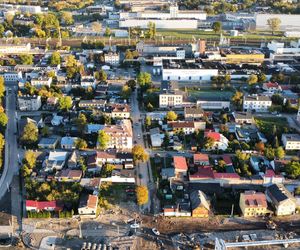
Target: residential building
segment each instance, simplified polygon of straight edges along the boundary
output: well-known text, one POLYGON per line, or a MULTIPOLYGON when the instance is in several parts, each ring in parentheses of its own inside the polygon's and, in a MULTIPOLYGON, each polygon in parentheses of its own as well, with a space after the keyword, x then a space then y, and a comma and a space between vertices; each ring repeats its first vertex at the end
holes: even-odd
POLYGON ((178 90, 174 90, 176 91, 165 91, 159 94, 159 107, 162 108, 173 107, 177 108, 182 107, 183 101, 183 92, 178 90))
POLYGON ((52 81, 52 77, 43 76, 39 76, 41 77, 32 78, 30 82, 32 86, 36 87, 37 88, 41 88, 42 86, 46 86, 50 88, 52 81))
POLYGON ((80 82, 81 87, 86 88, 86 89, 90 87, 95 88, 97 83, 96 78, 95 80, 94 76, 81 76, 81 84, 80 82))
POLYGON ((202 218, 206 218, 209 217, 210 209, 210 203, 207 198, 205 194, 201 191, 199 190, 195 190, 190 194, 190 198, 191 208, 192 217, 202 218))
POLYGON ((242 124, 250 124, 254 123, 254 119, 252 113, 250 112, 233 112, 232 114, 234 118, 235 122, 235 123, 242 124))
POLYGON ((134 184, 135 182, 135 170, 131 169, 114 169, 110 177, 102 178, 101 177, 101 182, 105 182, 120 183, 130 183, 134 184))
POLYGON ((268 186, 266 191, 267 199, 271 202, 275 209, 275 213, 277 216, 290 215, 294 214, 296 209, 296 203, 295 199, 289 191, 281 184, 274 184, 270 186, 268 186))
POLYGON ((77 105, 81 108, 86 108, 91 109, 95 108, 97 109, 104 108, 106 103, 106 100, 100 99, 93 99, 91 100, 80 100, 79 104, 77 105))
POLYGON ((56 170, 61 170, 65 164, 67 159, 68 153, 69 152, 59 151, 50 151, 48 158, 45 159, 43 163, 44 170, 47 172, 48 172, 56 170))
POLYGON ((116 125, 105 125, 103 129, 109 136, 110 137, 108 145, 108 148, 114 149, 125 150, 131 150, 133 146, 133 137, 131 121, 128 119, 124 119, 119 121, 116 125))
POLYGON ((82 178, 80 182, 80 185, 86 189, 88 190, 95 191, 99 191, 99 190, 101 183, 101 178, 82 178))
MULTIPOLYGON (((18 72, 5 72, 0 74, 3 76, 3 77, 6 83, 7 82, 17 82, 21 80, 22 78, 22 72, 20 71, 18 72)), ((1 52, 1 48, 0 49, 1 52)), ((1 44, 0 46, 1 47, 1 44)))
POLYGON ((82 176, 82 172, 81 170, 65 169, 63 170, 58 172, 56 176, 55 177, 58 181, 63 182, 80 182, 82 176))
POLYGON ((188 166, 187 165, 186 158, 182 156, 173 156, 173 163, 175 171, 175 174, 176 178, 181 179, 185 178, 187 175, 188 166))
POLYGON ((114 149, 110 149, 112 150, 101 151, 97 151, 96 154, 96 163, 101 166, 107 163, 110 164, 116 164, 114 165, 122 164, 125 169, 129 169, 134 167, 133 164, 133 155, 131 152, 119 151, 118 151, 114 149))
POLYGON ((33 212, 48 211, 50 212, 55 211, 59 211, 63 210, 63 207, 61 203, 57 201, 44 201, 30 200, 26 200, 26 211, 33 212))
POLYGON ((173 132, 177 133, 181 131, 186 135, 189 135, 199 130, 205 130, 206 122, 204 121, 172 121, 174 122, 169 122, 168 125, 172 128, 173 132))
POLYGON ((71 154, 69 158, 67 163, 67 167, 71 169, 76 169, 78 166, 78 161, 80 158, 80 154, 78 150, 74 150, 71 154))
POLYGON ((126 104, 110 104, 110 105, 105 107, 104 112, 111 117, 115 119, 115 118, 117 119, 121 118, 125 119, 129 119, 130 117, 130 106, 126 104))
POLYGON ((252 191, 244 191, 246 192, 240 194, 240 198, 239 205, 241 210, 244 217, 250 217, 255 216, 253 217, 259 216, 263 216, 267 214, 268 213, 267 204, 267 199, 265 194, 260 192, 252 191))
POLYGON ((117 53, 111 52, 106 53, 108 54, 104 54, 104 59, 105 63, 112 65, 119 65, 120 61, 120 55, 117 53))
POLYGON ((164 134, 160 133, 160 129, 156 127, 157 128, 153 128, 149 130, 151 142, 152 147, 161 147, 161 146, 163 142, 164 134))
POLYGON ((56 147, 58 143, 58 138, 56 137, 44 137, 42 138, 41 138, 38 144, 38 147, 41 149, 50 149, 54 150, 56 147))
POLYGON ((40 96, 18 96, 18 106, 20 111, 36 111, 40 109, 42 104, 40 96))
POLYGON ((78 212, 80 216, 87 216, 93 218, 95 218, 96 217, 98 201, 98 196, 96 195, 81 195, 80 201, 78 209, 78 212))
POLYGON ((31 49, 31 45, 30 43, 24 44, 9 44, 3 43, 1 44, 0 45, 0 53, 3 54, 11 54, 28 53, 31 49))
POLYGON ((246 111, 251 111, 253 110, 257 112, 267 112, 270 107, 271 107, 272 103, 272 101, 270 97, 269 96, 259 95, 245 95, 243 99, 243 110, 246 111))
POLYGON ((209 164, 209 158, 208 154, 202 153, 197 153, 193 155, 193 161, 195 165, 208 166, 209 164))
POLYGON ((298 134, 282 134, 282 138, 281 138, 283 145, 286 151, 287 150, 300 150, 300 135, 298 134))
POLYGON ((61 143, 61 148, 64 149, 70 150, 71 149, 75 149, 76 145, 76 141, 78 140, 78 137, 72 137, 68 136, 66 137, 62 137, 61 140, 60 145, 61 143))
POLYGON ((222 150, 226 150, 228 146, 229 141, 228 140, 225 136, 219 133, 215 132, 205 132, 204 136, 210 138, 212 138, 214 142, 212 147, 206 150, 216 150, 214 149, 222 150))
POLYGON ((199 119, 203 118, 204 114, 204 112, 202 108, 200 107, 185 107, 184 112, 185 121, 186 120, 190 120, 199 119))
POLYGON ((265 84, 264 82, 262 89, 263 87, 263 91, 264 90, 271 93, 277 93, 282 91, 282 89, 280 85, 276 82, 266 82, 265 84))

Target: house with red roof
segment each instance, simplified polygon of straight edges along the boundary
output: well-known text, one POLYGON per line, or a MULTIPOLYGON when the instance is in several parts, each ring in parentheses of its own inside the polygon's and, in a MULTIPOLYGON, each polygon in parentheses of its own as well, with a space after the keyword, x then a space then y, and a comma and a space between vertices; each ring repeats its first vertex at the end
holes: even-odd
POLYGON ((212 147, 207 149, 208 150, 215 150, 217 149, 222 150, 226 150, 228 148, 228 144, 229 142, 227 138, 223 135, 222 134, 217 132, 208 131, 204 133, 204 137, 207 138, 212 138, 214 141, 214 143, 212 147))
POLYGON ((98 202, 98 197, 97 195, 83 194, 82 193, 80 200, 79 206, 78 208, 78 212, 80 216, 84 216, 92 218, 94 218, 96 217, 98 202))
POLYGON ((276 82, 266 82, 268 83, 264 83, 262 87, 263 89, 264 90, 268 92, 274 93, 281 92, 282 90, 281 86, 276 82))
POLYGON ((215 172, 211 166, 200 166, 202 167, 198 167, 198 169, 196 173, 192 174, 189 175, 189 181, 193 183, 210 183, 229 184, 234 184, 240 181, 240 177, 238 174, 234 173, 221 173, 215 172))
POLYGON ((282 184, 284 182, 284 178, 283 176, 279 174, 280 175, 275 174, 274 170, 270 169, 267 169, 265 173, 265 174, 262 175, 263 179, 263 183, 264 185, 277 184, 282 184))
POLYGON ((182 156, 173 156, 173 163, 175 171, 175 176, 180 179, 187 176, 188 165, 187 164, 186 158, 182 156))
POLYGON ((252 191, 252 190, 250 191, 244 191, 246 192, 240 194, 240 198, 239 205, 241 210, 244 217, 263 216, 269 212, 267 208, 267 198, 265 194, 261 192, 252 191))
POLYGON ((197 153, 193 155, 193 160, 195 165, 200 165, 204 166, 209 165, 209 158, 208 154, 202 153, 197 153))
POLYGON ((60 202, 56 201, 42 201, 30 200, 26 200, 26 211, 32 211, 36 212, 45 211, 59 211, 63 210, 63 206, 60 202))

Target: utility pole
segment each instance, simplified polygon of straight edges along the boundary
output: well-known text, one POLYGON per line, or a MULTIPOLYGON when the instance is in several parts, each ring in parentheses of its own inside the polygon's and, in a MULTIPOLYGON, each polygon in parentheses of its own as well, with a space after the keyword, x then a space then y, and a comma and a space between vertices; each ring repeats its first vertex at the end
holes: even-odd
POLYGON ((231 217, 233 217, 234 204, 232 204, 231 213, 231 217))

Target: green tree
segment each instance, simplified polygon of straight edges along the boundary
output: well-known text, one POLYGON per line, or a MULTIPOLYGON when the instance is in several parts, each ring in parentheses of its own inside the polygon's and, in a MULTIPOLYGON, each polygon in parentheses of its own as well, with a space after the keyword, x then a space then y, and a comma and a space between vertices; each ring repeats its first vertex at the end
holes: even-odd
POLYGON ((150 74, 146 72, 142 72, 138 74, 137 78, 137 82, 142 89, 143 90, 145 90, 149 88, 151 84, 152 80, 151 78, 151 74, 150 74))
POLYGON ((5 30, 4 26, 1 24, 0 25, 0 38, 2 38, 5 30))
POLYGON ((38 129, 36 125, 32 122, 30 122, 26 124, 24 128, 23 135, 21 137, 21 141, 25 144, 33 144, 37 142, 38 140, 38 129))
POLYGON ((126 60, 130 60, 134 58, 133 57, 132 53, 130 49, 127 49, 125 52, 125 58, 126 60))
POLYGON ((43 137, 48 137, 50 133, 49 128, 48 126, 44 126, 41 130, 41 133, 43 137))
POLYGON ((169 146, 170 142, 170 136, 168 132, 167 131, 164 135, 163 142, 162 141, 162 145, 166 150, 169 146))
POLYGON ((53 52, 50 58, 50 62, 51 66, 55 66, 60 64, 61 62, 61 56, 59 52, 58 51, 54 51, 56 52, 53 52))
POLYGON ((279 148, 276 148, 275 152, 275 156, 279 159, 283 159, 285 156, 285 150, 281 147, 277 147, 279 148))
POLYGON ((129 86, 125 85, 122 87, 121 96, 121 97, 125 99, 129 99, 132 93, 132 90, 129 86))
POLYGON ((141 145, 135 145, 132 150, 134 162, 139 162, 137 161, 145 162, 149 159, 149 155, 147 153, 141 145))
POLYGON ((275 150, 273 148, 269 147, 267 147, 266 149, 265 147, 264 154, 268 160, 274 160, 275 156, 275 150))
POLYGON ((71 12, 65 12, 65 11, 61 13, 61 19, 62 23, 67 24, 65 25, 70 25, 74 23, 74 21, 73 16, 71 12))
POLYGON ((218 21, 216 22, 214 22, 212 26, 212 30, 213 29, 215 33, 220 33, 222 29, 222 23, 218 21))
POLYGON ((151 117, 150 116, 146 116, 145 121, 145 125, 148 127, 150 127, 152 122, 151 119, 151 117))
POLYGON ((8 122, 8 118, 7 115, 3 112, 1 112, 0 115, 0 125, 3 129, 7 124, 8 122))
POLYGON ((261 73, 257 75, 258 79, 258 82, 262 82, 261 83, 266 81, 267 79, 266 75, 263 73, 261 73))
POLYGON ((128 86, 133 90, 135 90, 136 86, 136 81, 134 80, 130 80, 128 81, 127 81, 126 85, 128 86))
POLYGON ((105 164, 101 171, 101 175, 103 178, 110 177, 112 173, 112 172, 115 168, 115 166, 111 164, 105 164))
POLYGON ((98 148, 102 150, 103 150, 107 149, 109 141, 110 141, 110 137, 104 130, 100 130, 98 134, 98 148))
POLYGON ((59 98, 59 109, 64 111, 68 111, 72 106, 72 98, 69 96, 63 96, 59 98))
POLYGON ((204 142, 204 146, 203 144, 204 149, 210 149, 214 146, 215 140, 213 138, 209 137, 205 137, 204 142))
POLYGON ((75 123, 79 131, 84 131, 85 128, 87 123, 87 119, 84 113, 80 113, 78 117, 76 118, 75 123))
POLYGON ((107 80, 107 76, 106 72, 102 69, 98 72, 95 72, 95 78, 100 81, 106 81, 107 80))
POLYGON ((147 186, 137 186, 136 189, 137 202, 139 206, 141 206, 148 203, 149 195, 148 189, 147 186))
POLYGON ((20 57, 20 60, 21 64, 26 65, 32 65, 33 63, 33 55, 29 54, 26 54, 18 56, 20 57))
POLYGON ((0 76, 0 97, 1 99, 4 95, 5 89, 5 84, 4 77, 2 76, 0 76))
POLYGON ((110 28, 108 27, 107 26, 104 34, 104 36, 108 37, 111 36, 112 33, 111 32, 110 28))
POLYGON ((173 121, 177 120, 177 114, 173 111, 169 111, 166 116, 166 119, 169 121, 173 121))
POLYGON ((291 177, 296 179, 296 178, 300 177, 300 162, 298 161, 291 161, 287 164, 286 169, 287 172, 291 177))
POLYGON ((273 36, 274 34, 274 32, 279 30, 281 22, 282 21, 278 18, 269 18, 267 21, 268 26, 269 26, 272 31, 273 36))
POLYGON ((256 84, 258 82, 258 78, 257 75, 253 74, 251 74, 247 80, 247 83, 250 85, 256 84))
POLYGON ((87 148, 87 146, 88 146, 86 141, 84 139, 80 138, 79 138, 75 141, 75 145, 76 149, 82 150, 87 148))

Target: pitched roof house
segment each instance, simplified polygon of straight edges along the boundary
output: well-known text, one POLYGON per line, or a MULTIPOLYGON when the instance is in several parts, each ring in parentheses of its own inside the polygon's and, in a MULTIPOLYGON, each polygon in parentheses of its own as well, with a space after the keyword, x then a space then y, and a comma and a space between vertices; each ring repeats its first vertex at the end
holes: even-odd
POLYGON ((79 205, 78 210, 79 215, 82 216, 87 216, 92 218, 96 217, 97 208, 98 202, 98 196, 96 195, 85 195, 85 194, 81 196, 79 205))
POLYGON ((244 191, 246 192, 240 194, 240 198, 239 205, 241 210, 244 217, 258 216, 262 216, 264 215, 268 212, 267 207, 267 201, 266 196, 264 193, 253 191, 244 191))
POLYGON ((30 200, 26 200, 26 211, 33 211, 37 212, 42 211, 61 211, 63 208, 62 204, 60 202, 56 201, 42 201, 30 200))
POLYGON ((192 217, 201 217, 201 218, 205 217, 205 218, 209 216, 210 208, 210 204, 206 196, 202 191, 198 190, 191 192, 190 197, 191 207, 192 217))
POLYGON ((275 213, 277 216, 294 214, 296 209, 296 203, 295 199, 289 191, 281 184, 273 184, 267 188, 266 193, 268 200, 271 202, 275 209, 275 213))

